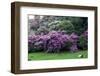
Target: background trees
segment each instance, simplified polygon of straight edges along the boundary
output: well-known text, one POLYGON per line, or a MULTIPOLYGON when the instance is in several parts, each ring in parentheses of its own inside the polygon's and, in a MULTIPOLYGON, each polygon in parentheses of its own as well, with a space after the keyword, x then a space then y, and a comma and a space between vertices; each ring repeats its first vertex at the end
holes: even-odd
MULTIPOLYGON (((65 32, 70 34, 70 33, 74 32, 79 35, 81 35, 84 31, 88 29, 87 24, 88 26, 88 21, 87 23, 88 19, 87 17, 76 17, 62 16, 44 16, 34 15, 34 18, 33 19, 29 19, 29 31, 33 30, 31 31, 33 31, 37 33, 37 34, 44 33, 42 32, 46 33, 47 31, 47 33, 52 30, 60 31, 59 30, 65 31, 65 32)), ((29 33, 30 34, 32 33, 29 32, 29 33)))

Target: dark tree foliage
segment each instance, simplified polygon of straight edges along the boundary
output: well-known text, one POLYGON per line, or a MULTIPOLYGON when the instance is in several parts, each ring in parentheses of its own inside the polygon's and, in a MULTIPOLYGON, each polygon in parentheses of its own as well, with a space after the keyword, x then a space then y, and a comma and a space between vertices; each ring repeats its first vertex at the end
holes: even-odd
POLYGON ((69 17, 68 20, 70 20, 74 26, 75 31, 73 31, 79 35, 81 35, 84 31, 88 29, 87 25, 88 27, 88 18, 86 17, 69 17))

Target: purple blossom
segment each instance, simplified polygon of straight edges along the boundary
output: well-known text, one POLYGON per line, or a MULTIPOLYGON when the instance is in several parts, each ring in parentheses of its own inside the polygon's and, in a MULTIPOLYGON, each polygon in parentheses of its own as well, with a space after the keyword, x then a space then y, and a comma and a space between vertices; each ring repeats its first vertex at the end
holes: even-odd
POLYGON ((51 31, 51 33, 50 31, 48 35, 50 36, 50 39, 47 45, 47 52, 59 52, 62 47, 64 47, 64 46, 68 39, 67 37, 69 36, 65 35, 64 35, 56 31, 51 31))
POLYGON ((78 50, 77 43, 79 37, 74 33, 73 32, 70 36, 69 40, 72 44, 70 48, 70 51, 73 52, 77 51, 78 50))
POLYGON ((74 33, 73 33, 69 36, 69 40, 72 42, 77 42, 78 38, 78 37, 79 36, 74 33))
POLYGON ((54 31, 49 32, 48 34, 44 35, 35 35, 29 36, 28 40, 29 48, 29 49, 32 48, 30 49, 35 49, 44 50, 46 52, 60 52, 62 48, 67 47, 66 44, 67 46, 69 41, 70 42, 73 44, 68 48, 72 51, 76 51, 78 48, 77 49, 77 44, 78 36, 77 35, 73 33, 70 35, 65 34, 59 31, 60 32, 54 31))
POLYGON ((84 37, 87 39, 88 37, 88 31, 86 31, 82 34, 83 36, 84 37))
POLYGON ((70 51, 73 52, 79 51, 78 50, 77 46, 78 45, 74 44, 70 47, 70 51))

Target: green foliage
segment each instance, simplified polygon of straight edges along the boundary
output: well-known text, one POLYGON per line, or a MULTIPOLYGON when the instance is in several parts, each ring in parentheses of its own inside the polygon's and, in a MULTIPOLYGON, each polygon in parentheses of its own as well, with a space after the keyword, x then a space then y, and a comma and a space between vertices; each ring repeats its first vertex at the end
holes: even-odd
POLYGON ((71 34, 73 31, 74 33, 74 25, 70 22, 72 21, 67 20, 59 21, 61 20, 57 21, 54 21, 48 24, 48 26, 50 29, 51 30, 61 31, 65 31, 66 33, 71 34))
POLYGON ((56 30, 56 31, 60 30, 59 25, 61 22, 62 21, 54 21, 48 24, 48 28, 51 30, 56 30))
POLYGON ((41 32, 42 30, 42 33, 46 31, 46 32, 54 30, 57 31, 61 30, 65 31, 70 34, 71 33, 73 32, 79 35, 81 35, 84 31, 88 29, 87 24, 88 26, 88 18, 86 17, 78 17, 64 16, 45 16, 47 15, 43 16, 35 15, 33 20, 31 20, 33 19, 29 20, 29 25, 32 30, 37 33, 41 34, 40 30, 41 32), (42 26, 44 27, 41 27, 42 26))
POLYGON ((87 43, 88 43, 86 38, 85 38, 82 34, 79 38, 78 44, 79 48, 84 50, 87 49, 87 43))
POLYGON ((68 34, 72 34, 70 33, 74 32, 74 25, 70 22, 72 21, 66 20, 64 20, 60 22, 59 27, 61 30, 65 30, 68 34))
POLYGON ((44 26, 41 26, 37 29, 36 34, 47 34, 49 31, 49 29, 44 26))
POLYGON ((87 31, 88 26, 87 28, 88 22, 88 18, 86 17, 68 17, 68 20, 71 21, 71 22, 74 26, 75 31, 73 31, 79 35, 81 35, 86 29, 87 31))

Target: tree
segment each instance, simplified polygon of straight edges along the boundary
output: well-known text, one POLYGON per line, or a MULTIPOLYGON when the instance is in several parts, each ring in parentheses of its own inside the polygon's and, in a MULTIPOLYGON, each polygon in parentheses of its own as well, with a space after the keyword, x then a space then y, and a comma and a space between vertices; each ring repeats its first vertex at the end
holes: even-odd
POLYGON ((81 35, 86 29, 87 31, 88 26, 87 28, 88 24, 88 18, 86 17, 70 17, 69 16, 68 21, 69 19, 74 26, 75 32, 76 33, 79 35, 81 35))

